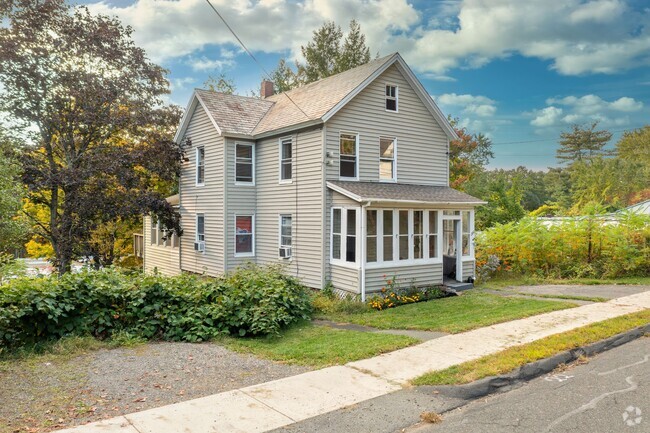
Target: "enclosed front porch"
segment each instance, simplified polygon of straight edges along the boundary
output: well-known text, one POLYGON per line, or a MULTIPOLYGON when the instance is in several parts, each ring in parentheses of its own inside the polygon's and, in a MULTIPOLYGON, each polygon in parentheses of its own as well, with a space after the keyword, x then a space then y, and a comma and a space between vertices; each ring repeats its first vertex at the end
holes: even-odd
POLYGON ((443 284, 445 280, 456 282, 470 281, 474 278, 475 268, 473 239, 474 229, 474 206, 481 203, 475 198, 446 187, 394 184, 390 185, 353 182, 328 182, 331 191, 330 226, 330 280, 337 289, 359 294, 362 298, 385 287, 387 280, 396 281, 403 287, 413 285, 418 287, 443 284), (428 200, 423 200, 423 192, 428 195, 428 200))

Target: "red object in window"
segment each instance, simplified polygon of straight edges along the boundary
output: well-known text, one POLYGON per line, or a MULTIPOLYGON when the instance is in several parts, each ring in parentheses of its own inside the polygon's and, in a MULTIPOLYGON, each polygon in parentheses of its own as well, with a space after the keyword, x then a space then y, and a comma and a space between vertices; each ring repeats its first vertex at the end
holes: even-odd
POLYGON ((252 233, 252 217, 250 216, 238 216, 236 220, 236 232, 239 233, 252 233))

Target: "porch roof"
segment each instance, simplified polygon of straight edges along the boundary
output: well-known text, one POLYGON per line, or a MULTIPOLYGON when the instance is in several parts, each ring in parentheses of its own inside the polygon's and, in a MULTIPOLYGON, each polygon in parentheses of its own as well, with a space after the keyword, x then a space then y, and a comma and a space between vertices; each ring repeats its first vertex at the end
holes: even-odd
POLYGON ((394 203, 404 203, 446 205, 466 205, 473 206, 486 204, 486 202, 447 186, 437 186, 394 183, 372 182, 342 181, 327 181, 327 187, 357 202, 394 203))

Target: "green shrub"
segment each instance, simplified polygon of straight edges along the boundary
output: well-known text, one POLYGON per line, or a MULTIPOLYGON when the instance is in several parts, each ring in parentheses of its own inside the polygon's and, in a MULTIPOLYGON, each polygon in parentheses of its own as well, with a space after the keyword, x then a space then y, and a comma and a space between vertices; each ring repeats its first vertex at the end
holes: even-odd
POLYGON ((609 278, 618 278, 628 276, 641 276, 650 274, 650 217, 642 215, 621 214, 615 224, 598 216, 589 216, 567 221, 548 227, 536 218, 525 218, 517 222, 495 226, 481 233, 476 240, 476 249, 477 269, 482 269, 487 263, 490 256, 496 256, 499 260, 498 272, 526 275, 532 275, 542 278, 573 278, 578 277, 609 278))
POLYGON ((106 338, 116 334, 126 334, 134 338, 159 339, 175 341, 204 341, 221 334, 232 334, 242 336, 278 333, 281 328, 301 319, 309 318, 311 310, 309 295, 297 279, 284 275, 280 267, 259 267, 250 264, 220 278, 210 278, 188 275, 169 277, 158 275, 128 275, 113 269, 98 271, 87 270, 76 274, 67 274, 62 277, 26 278, 14 280, 0 288, 0 346, 17 346, 74 335, 92 335, 99 338, 106 338))
POLYGON ((315 315, 324 315, 336 313, 353 314, 368 312, 369 310, 368 305, 360 301, 359 295, 347 294, 339 298, 336 294, 330 294, 325 291, 319 291, 314 294, 312 298, 312 305, 315 315))
POLYGON ((408 287, 402 287, 398 279, 397 275, 390 277, 384 276, 385 281, 385 285, 378 294, 372 296, 368 301, 368 305, 375 310, 383 310, 389 308, 393 308, 402 305, 436 299, 448 296, 441 288, 436 286, 421 287, 417 287, 413 279, 408 287))

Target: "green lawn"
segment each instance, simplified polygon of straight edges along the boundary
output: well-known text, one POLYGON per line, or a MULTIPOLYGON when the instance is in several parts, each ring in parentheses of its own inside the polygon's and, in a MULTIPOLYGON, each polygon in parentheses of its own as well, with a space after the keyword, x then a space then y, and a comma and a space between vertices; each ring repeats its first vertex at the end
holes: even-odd
POLYGON ((341 364, 374 356, 383 353, 392 351, 421 342, 416 339, 403 336, 332 329, 327 327, 314 326, 308 323, 302 323, 284 331, 281 335, 247 339, 237 338, 222 338, 215 341, 232 350, 257 356, 268 359, 294 364, 312 366, 317 368, 341 364))
POLYGON ((406 305, 381 311, 372 310, 358 313, 321 313, 316 316, 339 322, 353 323, 383 329, 408 329, 438 331, 452 333, 458 333, 472 329, 561 309, 576 307, 574 303, 510 297, 506 297, 478 292, 467 292, 459 296, 406 305))
POLYGON ((549 357, 564 351, 579 347, 602 340, 640 326, 647 325, 650 321, 650 309, 639 312, 603 321, 560 334, 550 336, 534 342, 510 348, 498 353, 487 356, 442 370, 428 373, 411 382, 416 385, 453 385, 467 383, 483 378, 507 373, 525 364, 549 357))

